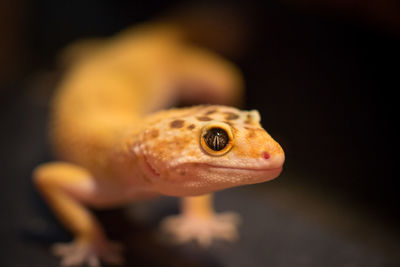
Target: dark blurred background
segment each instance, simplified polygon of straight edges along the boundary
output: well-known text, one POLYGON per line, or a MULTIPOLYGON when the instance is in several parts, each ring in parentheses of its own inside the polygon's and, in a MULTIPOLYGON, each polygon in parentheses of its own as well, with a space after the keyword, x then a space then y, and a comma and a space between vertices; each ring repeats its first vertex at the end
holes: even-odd
MULTIPOLYGON (((396 131, 398 99, 396 92, 399 88, 400 2, 393 0, 283 0, 234 2, 226 1, 144 1, 110 1, 0 0, 0 104, 1 131, 0 135, 2 172, 0 183, 0 266, 54 266, 57 262, 46 249, 49 243, 66 237, 32 188, 29 173, 38 163, 51 160, 46 137, 47 104, 60 73, 57 69, 57 55, 64 46, 80 38, 110 36, 128 26, 164 16, 185 25, 193 41, 217 51, 237 64, 243 72, 247 84, 245 108, 260 110, 263 125, 284 147, 287 157, 285 170, 281 177, 270 183, 222 192, 217 199, 217 208, 239 210, 244 216, 243 240, 231 247, 220 245, 211 251, 197 251, 195 247, 174 249, 152 240, 157 221, 170 210, 176 211, 174 200, 166 199, 170 206, 152 202, 149 207, 159 211, 132 228, 124 223, 124 212, 111 211, 98 215, 113 228, 117 224, 120 229, 135 232, 141 241, 128 250, 128 265, 139 262, 145 266, 400 266, 398 176, 396 171, 398 142, 396 131)), ((114 231, 116 239, 124 235, 114 231)))

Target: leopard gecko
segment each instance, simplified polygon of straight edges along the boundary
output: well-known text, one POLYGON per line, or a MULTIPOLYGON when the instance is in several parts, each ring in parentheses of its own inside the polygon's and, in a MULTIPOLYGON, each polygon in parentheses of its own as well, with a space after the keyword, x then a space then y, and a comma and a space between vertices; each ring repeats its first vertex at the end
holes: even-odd
POLYGON ((212 192, 236 186, 265 182, 279 176, 284 162, 284 153, 281 147, 260 125, 260 115, 256 110, 244 111, 228 106, 241 102, 243 82, 239 71, 233 64, 212 52, 189 43, 176 25, 154 23, 128 29, 112 38, 104 40, 84 41, 70 47, 65 54, 69 56, 69 66, 54 95, 51 107, 50 127, 50 140, 57 161, 41 164, 32 172, 35 185, 58 219, 74 236, 73 242, 63 244, 55 244, 52 251, 60 257, 62 266, 86 264, 92 267, 100 266, 100 261, 117 264, 123 261, 118 243, 108 240, 101 225, 90 210, 113 207, 127 203, 163 195, 181 197, 181 215, 166 218, 161 227, 179 241, 197 240, 201 245, 207 245, 214 239, 232 240, 236 238, 238 218, 234 213, 216 213, 212 206, 212 192), (180 108, 165 109, 182 99, 186 101, 203 101, 211 104, 180 108))

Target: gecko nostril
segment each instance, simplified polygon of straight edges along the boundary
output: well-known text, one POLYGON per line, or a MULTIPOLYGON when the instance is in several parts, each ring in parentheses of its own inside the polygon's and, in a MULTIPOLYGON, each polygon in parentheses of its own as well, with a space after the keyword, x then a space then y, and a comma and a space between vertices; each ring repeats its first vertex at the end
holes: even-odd
POLYGON ((265 159, 269 159, 270 158, 270 154, 265 151, 263 152, 262 153, 262 157, 265 159))

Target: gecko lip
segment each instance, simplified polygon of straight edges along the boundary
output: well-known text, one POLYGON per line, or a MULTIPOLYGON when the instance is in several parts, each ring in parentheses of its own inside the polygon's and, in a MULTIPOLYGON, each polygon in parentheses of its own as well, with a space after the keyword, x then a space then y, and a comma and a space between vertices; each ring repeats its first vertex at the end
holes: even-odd
POLYGON ((240 167, 224 166, 208 164, 205 164, 207 167, 219 169, 236 170, 240 171, 259 172, 275 172, 282 171, 282 165, 281 167, 271 168, 256 168, 240 167))

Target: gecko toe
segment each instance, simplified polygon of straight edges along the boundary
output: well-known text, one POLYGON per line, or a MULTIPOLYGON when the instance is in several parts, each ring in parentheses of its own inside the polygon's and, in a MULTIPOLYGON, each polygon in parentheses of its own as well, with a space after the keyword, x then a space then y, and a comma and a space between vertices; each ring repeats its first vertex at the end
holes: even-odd
POLYGON ((236 241, 238 237, 238 233, 237 228, 240 222, 240 219, 238 215, 234 213, 223 213, 221 214, 216 214, 208 218, 188 216, 172 216, 168 217, 163 221, 161 226, 163 231, 171 235, 174 242, 179 244, 188 242, 192 240, 196 242, 202 247, 209 247, 214 240, 236 241))
POLYGON ((116 265, 120 265, 124 263, 123 256, 122 258, 121 251, 123 250, 123 246, 120 243, 103 240, 102 242, 92 243, 84 241, 73 241, 69 243, 59 243, 52 246, 52 252, 57 256, 61 257, 61 266, 66 267, 81 265, 86 263, 90 267, 100 267, 101 265, 100 260, 106 263, 116 265))

